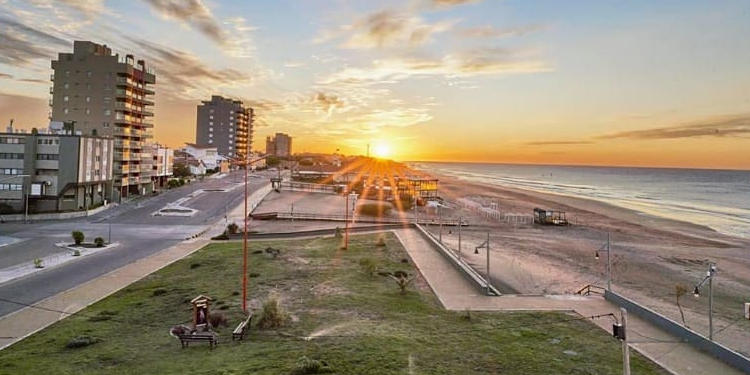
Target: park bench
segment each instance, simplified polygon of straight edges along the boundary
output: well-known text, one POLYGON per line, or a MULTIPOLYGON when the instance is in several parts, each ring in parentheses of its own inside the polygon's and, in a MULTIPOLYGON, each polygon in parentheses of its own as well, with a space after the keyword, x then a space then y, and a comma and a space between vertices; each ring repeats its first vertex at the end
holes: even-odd
POLYGON ((232 340, 234 341, 235 339, 240 340, 240 341, 244 339, 245 332, 250 325, 254 313, 250 312, 247 318, 238 324, 238 325, 235 329, 232 334, 232 340))
POLYGON ((182 348, 188 347, 190 342, 208 342, 211 350, 218 344, 218 337, 215 333, 211 332, 201 332, 203 333, 186 334, 178 336, 181 342, 182 348))

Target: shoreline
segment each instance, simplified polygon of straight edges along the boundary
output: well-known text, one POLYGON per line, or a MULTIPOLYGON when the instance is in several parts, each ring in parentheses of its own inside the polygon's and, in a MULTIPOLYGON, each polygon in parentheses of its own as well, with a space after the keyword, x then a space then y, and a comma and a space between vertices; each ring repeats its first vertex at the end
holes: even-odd
MULTIPOLYGON (((584 211, 635 224, 657 226, 666 231, 692 237, 698 236, 703 239, 717 242, 729 246, 742 246, 738 243, 750 244, 750 239, 719 231, 707 225, 668 217, 623 206, 600 199, 537 190, 519 187, 488 183, 421 169, 411 168, 419 172, 434 176, 440 180, 439 194, 442 187, 447 186, 464 184, 471 188, 477 188, 489 191, 520 195, 530 199, 535 199, 550 203, 549 209, 562 210, 575 214, 584 211)), ((596 227, 597 223, 585 223, 589 225, 596 227)), ((531 210, 522 213, 531 215, 531 210)))

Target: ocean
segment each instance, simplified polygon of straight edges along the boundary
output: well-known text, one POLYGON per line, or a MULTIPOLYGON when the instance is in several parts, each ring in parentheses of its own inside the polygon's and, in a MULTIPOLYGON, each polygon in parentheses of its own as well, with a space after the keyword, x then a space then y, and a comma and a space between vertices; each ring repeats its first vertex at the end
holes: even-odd
POLYGON ((744 238, 750 238, 750 171, 661 168, 566 166, 422 162, 411 162, 411 166, 428 172, 446 175, 469 181, 591 199, 665 218, 681 220, 707 226, 721 233, 744 238))

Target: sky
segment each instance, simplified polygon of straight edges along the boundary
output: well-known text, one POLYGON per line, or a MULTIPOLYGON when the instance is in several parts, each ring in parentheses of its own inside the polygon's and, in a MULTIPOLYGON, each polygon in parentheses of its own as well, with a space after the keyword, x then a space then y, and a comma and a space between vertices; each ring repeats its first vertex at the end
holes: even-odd
POLYGON ((264 150, 266 136, 280 131, 294 136, 294 152, 365 154, 368 143, 379 150, 388 149, 393 159, 486 162, 750 169, 750 1, 610 1, 412 0, 390 1, 296 0, 282 1, 166 0, 0 0, 0 125, 12 119, 22 128, 47 126, 50 62, 60 52, 72 52, 72 40, 88 40, 106 44, 122 55, 132 53, 157 71, 154 139, 175 147, 195 140, 196 105, 216 94, 243 100, 255 109, 257 115, 254 149, 264 150))

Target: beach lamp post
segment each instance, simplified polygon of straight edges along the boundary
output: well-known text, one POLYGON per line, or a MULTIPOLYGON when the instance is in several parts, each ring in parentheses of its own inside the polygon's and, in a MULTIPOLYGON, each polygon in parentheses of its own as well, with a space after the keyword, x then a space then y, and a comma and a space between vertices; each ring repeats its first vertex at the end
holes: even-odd
MULTIPOLYGON (((353 203, 353 207, 357 207, 356 206, 356 201, 357 195, 355 192, 351 192, 344 190, 345 200, 345 205, 346 203, 345 212, 345 232, 344 237, 345 239, 343 249, 348 249, 349 227, 349 213, 350 209, 349 202, 351 196, 351 198, 353 203)), ((353 216, 353 208, 352 209, 352 218, 353 216)))
POLYGON ((487 295, 491 295, 490 288, 491 288, 490 273, 490 235, 488 231, 486 241, 479 245, 475 247, 475 254, 479 253, 478 249, 482 248, 486 249, 487 254, 486 255, 486 275, 485 279, 486 293, 487 295))
POLYGON ((712 281, 717 271, 715 263, 711 262, 704 278, 695 286, 693 295, 697 298, 700 297, 700 290, 707 281, 709 286, 709 340, 713 341, 713 283, 712 281))
POLYGON ((461 217, 459 217, 458 226, 458 256, 459 262, 461 259, 461 248, 462 242, 461 233, 463 218, 461 217))
POLYGON ((439 204, 438 207, 438 211, 439 229, 439 242, 443 243, 442 242, 442 235, 443 225, 441 213, 442 209, 442 204, 439 204))
POLYGON ((599 249, 595 253, 595 259, 599 259, 601 253, 606 251, 607 257, 607 265, 606 269, 607 277, 607 290, 611 292, 611 259, 610 234, 608 231, 607 236, 607 242, 599 249))

